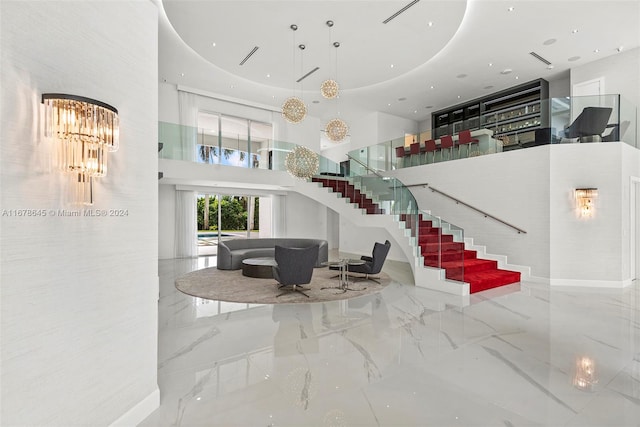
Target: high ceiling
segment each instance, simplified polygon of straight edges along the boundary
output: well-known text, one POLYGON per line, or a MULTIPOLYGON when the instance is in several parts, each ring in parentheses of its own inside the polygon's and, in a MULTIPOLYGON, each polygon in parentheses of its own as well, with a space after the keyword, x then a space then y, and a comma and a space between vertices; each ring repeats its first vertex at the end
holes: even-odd
POLYGON ((374 110, 419 121, 427 119, 433 111, 541 77, 551 81, 566 78, 569 69, 640 46, 640 1, 516 0, 430 0, 326 1, 210 0, 206 1, 162 0, 159 36, 159 73, 161 81, 178 84, 279 109, 285 99, 294 94, 304 99, 310 114, 324 122, 338 114, 348 122, 374 110), (320 83, 329 78, 338 80, 342 93, 338 100, 325 100, 320 93, 320 83), (552 63, 551 68, 529 53, 534 52, 552 63), (409 4, 406 10, 387 23, 382 22, 409 4), (300 83, 295 81, 315 68, 319 68, 300 83), (243 64, 239 63, 256 47, 257 51, 243 64), (291 23, 298 26, 297 32, 290 29, 291 23), (331 28, 326 23, 329 19, 335 23, 331 28), (333 48, 333 42, 339 42, 341 47, 333 48))

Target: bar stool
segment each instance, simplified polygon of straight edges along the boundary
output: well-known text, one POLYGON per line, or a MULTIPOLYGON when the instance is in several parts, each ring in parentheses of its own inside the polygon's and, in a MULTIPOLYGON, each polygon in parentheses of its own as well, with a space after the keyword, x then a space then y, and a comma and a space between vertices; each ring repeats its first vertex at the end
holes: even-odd
POLYGON ((417 165, 421 165, 420 158, 420 143, 419 142, 410 144, 410 166, 413 166, 413 160, 417 158, 417 165))
POLYGON ((432 156, 432 163, 435 163, 435 153, 437 149, 436 145, 435 140, 431 139, 428 140, 424 142, 425 147, 424 148, 426 153, 425 157, 425 161, 428 165, 428 161, 429 153, 433 153, 432 156))
POLYGON ((395 148, 396 152, 396 158, 399 160, 397 166, 399 168, 404 167, 405 157, 405 148, 404 146, 400 146, 395 148))
MULTIPOLYGON (((453 151, 454 143, 453 139, 451 135, 445 135, 440 138, 440 150, 443 154, 445 149, 449 149, 449 160, 453 158, 453 151)), ((442 157, 444 161, 444 156, 442 153, 442 157)))
POLYGON ((467 145, 467 156, 468 158, 471 151, 471 145, 475 143, 475 144, 479 144, 479 140, 471 137, 471 130, 463 130, 458 133, 458 148, 459 146, 458 154, 458 158, 460 158, 460 150, 462 145, 467 145))

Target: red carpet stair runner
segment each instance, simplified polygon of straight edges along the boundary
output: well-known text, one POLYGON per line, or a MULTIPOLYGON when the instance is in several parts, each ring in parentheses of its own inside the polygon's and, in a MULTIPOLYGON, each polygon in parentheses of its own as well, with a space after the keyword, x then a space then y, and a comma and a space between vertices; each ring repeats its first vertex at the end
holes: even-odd
MULTIPOLYGON (((463 242, 454 242, 453 235, 443 234, 440 228, 432 226, 432 222, 420 219, 418 226, 419 234, 418 242, 424 259, 424 265, 428 267, 439 267, 445 269, 447 279, 458 281, 463 281, 470 284, 470 292, 474 293, 510 284, 520 282, 520 272, 497 269, 497 261, 477 258, 477 252, 472 250, 466 250, 463 242)), ((385 214, 378 204, 357 189, 348 181, 340 179, 313 177, 311 182, 317 182, 355 203, 360 208, 366 210, 367 214, 385 214)), ((407 228, 412 228, 412 216, 401 215, 401 219, 407 228)))
MULTIPOLYGON (((520 282, 521 272, 498 269, 496 261, 477 258, 477 252, 465 249, 464 242, 454 242, 453 235, 443 234, 441 228, 433 227, 431 221, 420 219, 418 228, 419 232, 418 244, 421 248, 425 266, 443 268, 446 272, 445 277, 450 280, 463 281, 470 284, 470 294, 506 285, 520 282)), ((405 222, 407 229, 411 227, 411 218, 404 215, 400 218, 405 222)))

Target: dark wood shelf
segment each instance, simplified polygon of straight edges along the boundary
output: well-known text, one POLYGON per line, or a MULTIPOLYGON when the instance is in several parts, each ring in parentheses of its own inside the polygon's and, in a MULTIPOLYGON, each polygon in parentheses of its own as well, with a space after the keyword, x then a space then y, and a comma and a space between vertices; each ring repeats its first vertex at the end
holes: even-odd
POLYGON ((447 134, 454 134, 462 130, 475 130, 483 128, 494 130, 494 135, 509 135, 525 131, 548 126, 548 113, 542 100, 548 99, 548 82, 543 79, 537 79, 472 101, 457 105, 432 113, 432 138, 438 138, 447 134), (523 128, 500 132, 496 130, 504 125, 528 119, 535 119, 539 117, 539 123, 529 125, 523 128), (536 111, 505 118, 490 122, 486 122, 486 118, 495 115, 505 115, 529 107, 533 107, 538 106, 536 111))

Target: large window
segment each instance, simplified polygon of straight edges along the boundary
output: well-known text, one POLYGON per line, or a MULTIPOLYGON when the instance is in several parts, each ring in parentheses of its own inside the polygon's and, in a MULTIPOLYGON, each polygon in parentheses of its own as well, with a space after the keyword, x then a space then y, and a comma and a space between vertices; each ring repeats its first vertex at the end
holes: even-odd
POLYGON ((254 121, 247 119, 201 111, 198 114, 198 161, 213 164, 219 164, 249 168, 268 168, 269 161, 268 157, 269 147, 272 143, 273 129, 271 124, 254 121))
POLYGON ((226 240, 252 238, 257 237, 259 230, 259 197, 250 196, 220 195, 200 194, 197 198, 197 225, 198 255, 217 255, 217 243, 226 240))

